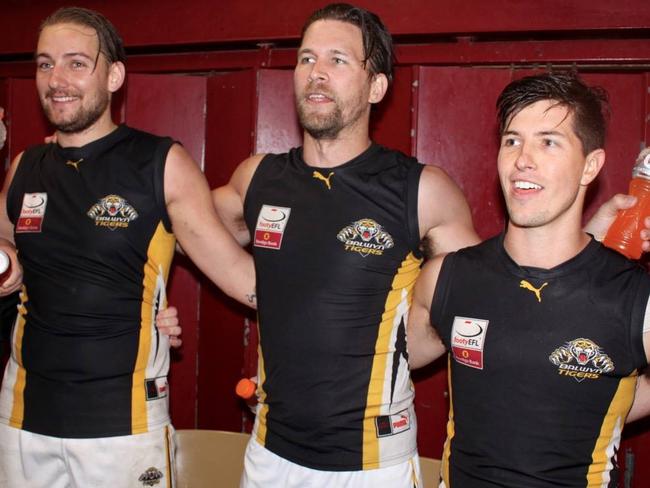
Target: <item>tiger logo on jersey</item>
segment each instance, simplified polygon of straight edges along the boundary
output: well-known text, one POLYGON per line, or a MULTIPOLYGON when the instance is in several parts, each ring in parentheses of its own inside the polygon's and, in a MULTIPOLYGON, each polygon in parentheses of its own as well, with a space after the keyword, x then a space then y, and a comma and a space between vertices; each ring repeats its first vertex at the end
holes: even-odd
POLYGON ((130 222, 134 220, 138 217, 137 211, 123 198, 118 195, 111 194, 99 200, 99 202, 93 205, 87 213, 87 216, 94 220, 96 226, 107 227, 111 230, 118 228, 127 228, 130 222))
POLYGON ((337 239, 344 243, 346 251, 357 252, 366 258, 369 254, 378 255, 382 255, 385 250, 394 247, 394 241, 391 235, 387 232, 374 220, 365 218, 354 222, 352 224, 345 227, 337 234, 337 239))
POLYGON ((598 379, 602 373, 607 373, 614 370, 614 364, 610 357, 602 351, 598 345, 589 339, 579 338, 568 342, 554 351, 549 357, 550 362, 558 367, 558 374, 565 376, 572 377, 577 381, 581 382, 585 379, 598 379))

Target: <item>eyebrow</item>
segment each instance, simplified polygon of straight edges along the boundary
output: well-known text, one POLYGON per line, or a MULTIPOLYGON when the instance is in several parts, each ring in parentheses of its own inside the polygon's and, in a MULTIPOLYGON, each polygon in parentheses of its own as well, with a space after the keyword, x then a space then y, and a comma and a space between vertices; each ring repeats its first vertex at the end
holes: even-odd
MULTIPOLYGON (((72 52, 68 53, 64 53, 64 58, 80 57, 82 57, 91 61, 94 61, 94 58, 83 52, 72 52)), ((37 53, 33 59, 44 58, 52 59, 52 56, 46 53, 37 53)))
MULTIPOLYGON (((351 56, 351 54, 345 51, 343 51, 339 49, 330 49, 326 52, 329 54, 334 54, 349 57, 351 56)), ((310 48, 302 48, 304 49, 300 49, 298 53, 299 55, 307 53, 311 54, 315 54, 314 50, 310 48)))
MULTIPOLYGON (((535 136, 553 136, 565 138, 568 137, 563 133, 558 131, 552 130, 545 130, 543 131, 539 131, 534 133, 535 136)), ((503 132, 502 136, 512 135, 516 135, 519 136, 520 132, 513 130, 507 130, 503 132)))

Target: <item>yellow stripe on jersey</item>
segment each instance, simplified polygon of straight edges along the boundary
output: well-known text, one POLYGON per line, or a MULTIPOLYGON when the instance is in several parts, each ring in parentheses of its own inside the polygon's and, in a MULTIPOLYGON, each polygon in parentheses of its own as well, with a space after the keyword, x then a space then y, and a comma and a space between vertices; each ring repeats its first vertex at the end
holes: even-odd
MULTIPOLYGON (((265 445, 265 440, 267 432, 266 424, 269 407, 266 403, 266 393, 264 390, 265 375, 264 362, 261 346, 261 338, 258 343, 258 390, 260 394, 259 402, 263 405, 257 413, 257 418, 256 437, 258 442, 263 446, 265 445)), ((258 326, 258 335, 259 333, 259 324, 258 326)))
MULTIPOLYGON (((174 235, 166 231, 163 224, 159 223, 149 245, 147 253, 147 261, 144 265, 143 294, 141 308, 141 322, 137 357, 134 369, 132 385, 132 414, 131 418, 133 434, 148 432, 148 425, 145 388, 146 370, 150 360, 152 330, 154 326, 154 305, 160 292, 158 285, 160 277, 166 284, 175 246, 175 239, 174 235)), ((166 304, 161 303, 161 308, 166 304)))
POLYGON ((401 264, 393 280, 391 289, 387 297, 375 345, 375 351, 371 373, 364 417, 363 432, 363 454, 362 461, 363 469, 374 469, 380 467, 381 456, 375 423, 376 416, 386 414, 380 410, 383 405, 384 389, 388 356, 392 354, 390 344, 394 328, 400 325, 395 320, 399 305, 402 301, 405 291, 409 306, 411 302, 413 286, 420 270, 421 259, 418 259, 410 252, 401 264))
POLYGON ((592 463, 587 474, 587 488, 605 487, 609 485, 610 472, 612 467, 611 460, 615 454, 614 447, 620 443, 620 439, 625 420, 633 401, 638 373, 635 371, 627 377, 621 380, 604 418, 598 438, 592 454, 592 463))
POLYGON ((449 461, 450 457, 451 441, 455 434, 455 427, 453 409, 453 395, 451 379, 451 354, 447 355, 448 362, 447 366, 449 395, 449 415, 447 425, 447 436, 443 448, 442 463, 442 467, 441 471, 444 485, 440 486, 449 486, 449 461))
POLYGON ((24 284, 19 295, 21 300, 18 308, 18 312, 15 325, 14 340, 13 344, 14 352, 13 352, 17 365, 16 374, 13 391, 13 405, 9 425, 15 428, 21 428, 24 420, 24 392, 26 384, 26 372, 24 368, 22 357, 22 344, 27 312, 25 304, 28 300, 28 296, 26 290, 24 284))

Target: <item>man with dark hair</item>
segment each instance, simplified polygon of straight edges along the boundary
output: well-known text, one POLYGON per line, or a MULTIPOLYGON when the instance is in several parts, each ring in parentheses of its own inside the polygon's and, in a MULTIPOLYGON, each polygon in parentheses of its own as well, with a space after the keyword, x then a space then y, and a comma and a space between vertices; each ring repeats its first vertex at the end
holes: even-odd
POLYGON ((256 266, 260 337, 259 378, 257 418, 246 456, 242 487, 406 487, 421 486, 417 453, 413 393, 407 362, 405 324, 413 287, 422 261, 421 243, 424 238, 430 255, 447 252, 478 243, 467 204, 458 186, 438 167, 420 165, 416 160, 372 142, 369 137, 370 107, 383 99, 392 77, 393 50, 390 35, 376 14, 347 4, 331 4, 315 12, 305 24, 294 75, 296 106, 304 133, 303 146, 281 155, 256 155, 241 163, 227 185, 212 192, 219 216, 243 246, 251 242, 256 266))
POLYGON ((57 143, 31 147, 14 159, 0 196, 0 248, 11 256, 12 273, 0 287, 2 295, 19 288, 24 270, 18 317, 13 329, 12 350, 0 393, 0 486, 11 488, 173 486, 173 434, 168 413, 167 382, 169 343, 153 326, 156 313, 166 306, 165 287, 176 239, 200 269, 228 294, 242 301, 254 291, 254 271, 251 257, 241 249, 216 216, 205 177, 186 151, 172 140, 113 124, 110 111, 111 95, 121 87, 125 77, 124 48, 113 26, 101 14, 77 7, 58 10, 42 24, 36 54, 36 86, 43 109, 56 130, 57 143))
POLYGON ((416 427, 413 406, 413 388, 408 371, 405 336, 405 316, 421 261, 420 242, 427 235, 435 252, 451 251, 479 241, 472 226, 470 213, 461 191, 443 171, 371 142, 369 135, 370 107, 383 99, 392 76, 392 41, 377 15, 347 4, 332 4, 316 12, 305 25, 294 74, 296 104, 304 135, 303 146, 281 155, 256 155, 242 162, 227 185, 212 192, 220 216, 242 245, 251 242, 256 265, 260 332, 259 399, 256 422, 246 457, 242 487, 335 487, 410 488, 421 485, 416 448, 416 427))
POLYGON ((506 232, 477 246, 434 258, 425 264, 416 286, 408 325, 409 361, 415 369, 450 351, 450 410, 442 469, 443 487, 588 487, 617 486, 616 454, 624 424, 633 402, 638 371, 647 365, 650 352, 649 275, 634 263, 600 244, 580 229, 585 193, 605 162, 604 92, 587 86, 574 74, 543 74, 514 81, 505 88, 497 102, 501 141, 498 158, 498 173, 509 216, 506 232))

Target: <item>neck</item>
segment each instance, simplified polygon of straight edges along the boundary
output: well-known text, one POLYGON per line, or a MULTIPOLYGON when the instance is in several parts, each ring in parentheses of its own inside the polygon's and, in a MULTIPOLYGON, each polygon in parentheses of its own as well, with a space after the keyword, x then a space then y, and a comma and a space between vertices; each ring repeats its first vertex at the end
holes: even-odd
POLYGON ((93 125, 79 132, 69 133, 58 131, 56 131, 56 135, 57 143, 62 147, 81 147, 105 136, 111 133, 118 126, 111 120, 110 110, 107 110, 93 125))
POLYGON ((508 254, 518 265, 534 267, 545 269, 550 269, 563 263, 574 257, 586 247, 590 240, 589 236, 583 232, 578 221, 572 228, 559 231, 550 225, 539 227, 519 227, 509 222, 504 240, 504 246, 508 254))
POLYGON ((368 130, 368 119, 366 118, 364 123, 353 124, 353 126, 344 128, 334 139, 315 139, 310 134, 305 131, 303 138, 303 158, 306 164, 313 167, 330 168, 343 164, 353 159, 362 153, 369 147, 371 143, 368 130))

